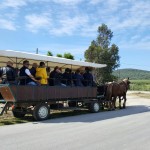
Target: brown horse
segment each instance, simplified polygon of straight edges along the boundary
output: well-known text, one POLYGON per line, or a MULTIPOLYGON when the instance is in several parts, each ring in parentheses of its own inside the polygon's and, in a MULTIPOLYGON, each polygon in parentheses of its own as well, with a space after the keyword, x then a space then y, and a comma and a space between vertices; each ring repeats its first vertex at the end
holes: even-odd
POLYGON ((126 96, 127 91, 129 88, 129 83, 130 85, 129 77, 128 79, 124 79, 124 80, 118 83, 114 82, 108 83, 107 85, 106 98, 107 100, 112 101, 112 108, 115 109, 116 107, 116 98, 119 97, 119 106, 121 109, 121 102, 122 98, 124 100, 123 107, 124 109, 126 106, 126 99, 127 101, 126 96))

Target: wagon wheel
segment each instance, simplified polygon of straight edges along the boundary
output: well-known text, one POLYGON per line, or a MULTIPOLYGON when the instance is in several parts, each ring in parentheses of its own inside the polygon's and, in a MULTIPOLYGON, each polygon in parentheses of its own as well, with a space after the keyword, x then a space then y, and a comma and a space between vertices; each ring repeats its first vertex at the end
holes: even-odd
POLYGON ((34 119, 38 121, 44 120, 48 119, 50 111, 50 109, 48 105, 44 103, 43 104, 39 104, 34 107, 33 114, 34 119))
POLYGON ((89 108, 90 112, 95 113, 99 112, 100 108, 100 104, 97 102, 91 102, 89 108))
POLYGON ((14 107, 12 110, 13 116, 17 118, 23 118, 24 117, 26 113, 25 114, 25 110, 23 110, 19 107, 14 107))

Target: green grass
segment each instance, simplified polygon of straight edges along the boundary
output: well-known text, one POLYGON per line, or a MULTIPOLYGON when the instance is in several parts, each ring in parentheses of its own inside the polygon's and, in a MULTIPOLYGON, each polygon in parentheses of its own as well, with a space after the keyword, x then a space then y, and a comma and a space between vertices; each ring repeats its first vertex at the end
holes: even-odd
MULTIPOLYGON (((18 119, 20 118, 17 118, 13 117, 12 112, 10 111, 7 112, 9 113, 2 115, 4 116, 0 116, 0 126, 8 125, 17 124, 30 122, 34 122, 35 121, 32 115, 26 115, 25 117, 18 119)), ((74 116, 84 114, 86 114, 90 113, 88 109, 85 109, 81 110, 61 110, 63 111, 59 110, 53 110, 51 111, 49 119, 61 118, 63 117, 74 116)), ((104 112, 102 111, 107 111, 107 109, 103 109, 105 110, 100 110, 100 111, 104 112)))
POLYGON ((8 112, 8 114, 4 114, 3 116, 0 116, 0 126, 9 125, 21 123, 24 123, 29 122, 34 120, 30 117, 32 116, 28 117, 30 116, 27 116, 21 119, 13 117, 11 113, 12 112, 8 112))
POLYGON ((150 80, 131 80, 130 89, 131 90, 144 91, 150 91, 150 80))
POLYGON ((145 84, 150 84, 150 80, 131 80, 131 84, 132 83, 145 84))
MULTIPOLYGON (((32 115, 26 115, 25 117, 21 118, 17 118, 13 117, 11 110, 10 112, 9 110, 7 114, 4 113, 3 116, 0 116, 0 126, 8 125, 17 124, 29 122, 33 122, 35 121, 32 115)), ((50 119, 59 118, 63 117, 74 116, 84 114, 86 114, 90 112, 87 110, 74 110, 76 111, 71 110, 70 112, 70 110, 66 111, 68 110, 63 111, 56 110, 52 111, 50 115, 50 119)))

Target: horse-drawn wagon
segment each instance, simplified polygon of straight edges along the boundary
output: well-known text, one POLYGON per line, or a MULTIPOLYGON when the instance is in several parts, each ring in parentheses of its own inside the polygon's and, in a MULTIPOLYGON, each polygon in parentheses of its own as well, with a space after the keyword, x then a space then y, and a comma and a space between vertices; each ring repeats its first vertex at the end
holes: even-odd
MULTIPOLYGON (((50 113, 50 109, 67 109, 86 108, 93 112, 98 112, 103 103, 104 94, 104 90, 98 91, 96 86, 87 86, 83 87, 75 86, 52 86, 44 85, 40 86, 24 85, 20 85, 0 84, 0 93, 5 101, 5 105, 1 111, 1 116, 8 105, 12 104, 12 112, 15 117, 20 118, 24 116, 29 113, 34 115, 35 120, 44 120, 48 118, 50 113)), ((64 69, 69 67, 73 70, 79 68, 81 69, 86 67, 97 68, 101 68, 107 66, 104 64, 98 64, 86 62, 72 60, 61 58, 54 57, 35 54, 19 52, 15 51, 7 50, 0 50, 0 66, 4 66, 6 62, 11 60, 15 65, 16 63, 16 68, 20 68, 20 67, 25 59, 29 60, 31 64, 34 62, 38 63, 41 61, 47 62, 45 63, 52 68, 58 66, 64 69)))

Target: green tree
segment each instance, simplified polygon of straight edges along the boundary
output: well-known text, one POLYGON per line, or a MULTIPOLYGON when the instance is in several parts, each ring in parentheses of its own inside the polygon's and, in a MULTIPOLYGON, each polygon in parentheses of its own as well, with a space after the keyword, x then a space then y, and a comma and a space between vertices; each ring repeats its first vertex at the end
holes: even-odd
POLYGON ((113 36, 113 32, 109 29, 108 29, 107 25, 103 24, 102 25, 98 27, 98 34, 97 41, 97 45, 103 48, 108 48, 110 44, 111 40, 113 36))
POLYGON ((63 57, 65 58, 74 60, 74 56, 70 53, 64 53, 64 56, 63 57))
POLYGON ((52 52, 50 51, 48 51, 47 54, 47 56, 53 56, 52 52))
POLYGON ((58 54, 55 56, 59 57, 63 57, 62 54, 58 54))
POLYGON ((103 68, 97 69, 96 68, 95 74, 96 72, 97 83, 104 82, 106 82, 114 80, 115 78, 112 74, 113 70, 120 66, 119 59, 120 59, 119 54, 119 48, 114 44, 113 43, 110 47, 111 40, 113 36, 113 34, 110 29, 108 29, 107 25, 103 24, 99 27, 98 28, 98 34, 97 39, 92 41, 90 46, 89 47, 85 52, 84 56, 85 56, 86 61, 98 63, 102 64, 106 64, 108 66, 103 68))

